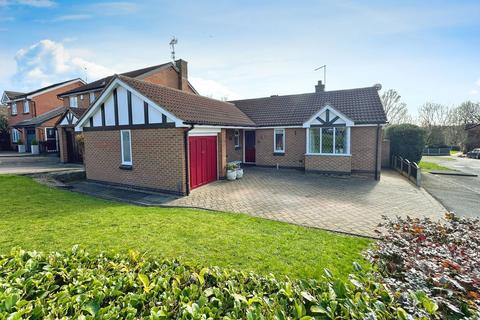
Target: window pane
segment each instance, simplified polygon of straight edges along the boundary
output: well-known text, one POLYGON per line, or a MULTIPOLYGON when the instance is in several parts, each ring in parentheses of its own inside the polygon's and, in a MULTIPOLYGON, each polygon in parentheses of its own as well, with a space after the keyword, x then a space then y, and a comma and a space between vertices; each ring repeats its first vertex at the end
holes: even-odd
POLYGON ((333 145, 334 147, 333 138, 333 134, 334 128, 322 128, 322 153, 333 153, 333 145))
POLYGON ((348 153, 347 152, 347 147, 346 142, 347 144, 346 132, 346 128, 342 127, 338 127, 334 129, 336 130, 335 134, 335 153, 342 154, 348 153))
POLYGON ((320 129, 316 128, 312 128, 308 130, 310 135, 309 139, 310 143, 309 150, 310 153, 320 153, 320 129))
POLYGON ((284 150, 283 139, 284 134, 283 130, 275 130, 275 151, 282 151, 284 150))
POLYGON ((128 131, 122 131, 123 150, 123 162, 125 163, 129 163, 131 162, 130 145, 130 132, 128 131))

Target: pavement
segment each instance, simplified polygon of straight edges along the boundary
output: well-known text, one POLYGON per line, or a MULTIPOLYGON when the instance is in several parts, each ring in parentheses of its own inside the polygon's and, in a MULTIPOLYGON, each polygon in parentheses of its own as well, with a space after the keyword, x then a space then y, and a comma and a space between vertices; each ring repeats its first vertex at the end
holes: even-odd
POLYGON ((295 170, 246 167, 243 179, 234 181, 220 180, 193 190, 188 197, 177 197, 150 192, 114 187, 99 183, 84 181, 68 183, 68 187, 75 191, 111 200, 124 201, 140 205, 197 208, 220 211, 242 213, 254 216, 291 223, 299 225, 370 237, 376 237, 375 229, 382 220, 382 214, 390 217, 401 216, 441 218, 447 210, 422 188, 418 188, 396 172, 388 170, 382 172, 381 181, 357 177, 339 177, 310 174, 295 170))
POLYGON ((0 174, 33 174, 63 171, 77 170, 79 171, 84 170, 83 165, 79 164, 62 164, 59 159, 58 155, 54 154, 48 155, 32 155, 27 153, 21 154, 14 152, 10 152, 0 151, 0 174))
POLYGON ((422 186, 446 208, 450 211, 454 212, 461 216, 470 217, 480 217, 480 160, 448 156, 424 156, 421 161, 433 162, 461 173, 469 174, 471 176, 445 175, 433 174, 426 172, 422 174, 422 186))

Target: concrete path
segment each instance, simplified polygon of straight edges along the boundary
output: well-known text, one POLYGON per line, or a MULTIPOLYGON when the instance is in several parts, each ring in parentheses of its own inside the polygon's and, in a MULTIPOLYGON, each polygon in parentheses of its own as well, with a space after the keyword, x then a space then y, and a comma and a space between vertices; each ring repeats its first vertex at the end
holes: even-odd
POLYGON ((61 164, 57 155, 49 155, 48 156, 40 155, 34 156, 30 154, 21 154, 10 152, 0 152, 0 174, 26 174, 43 173, 76 169, 79 170, 83 170, 83 165, 79 164, 61 164))

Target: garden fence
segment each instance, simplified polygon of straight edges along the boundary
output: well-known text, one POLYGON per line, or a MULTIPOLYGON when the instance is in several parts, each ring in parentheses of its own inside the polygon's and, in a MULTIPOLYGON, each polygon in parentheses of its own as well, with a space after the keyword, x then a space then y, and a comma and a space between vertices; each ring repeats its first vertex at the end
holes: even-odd
POLYGON ((450 147, 447 147, 443 148, 424 148, 423 153, 423 155, 430 156, 446 156, 450 155, 450 151, 451 149, 450 147))
POLYGON ((399 156, 393 156, 392 159, 392 168, 399 172, 399 173, 403 175, 418 186, 421 186, 421 168, 414 162, 412 162, 399 156))

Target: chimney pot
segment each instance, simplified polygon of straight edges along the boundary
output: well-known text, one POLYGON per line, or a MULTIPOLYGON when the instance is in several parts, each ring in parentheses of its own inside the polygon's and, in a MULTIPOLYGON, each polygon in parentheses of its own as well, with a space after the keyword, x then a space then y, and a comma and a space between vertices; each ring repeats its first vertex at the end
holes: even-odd
POLYGON ((322 81, 318 81, 318 83, 319 84, 315 85, 315 92, 317 93, 326 91, 325 90, 325 84, 322 84, 322 81))

